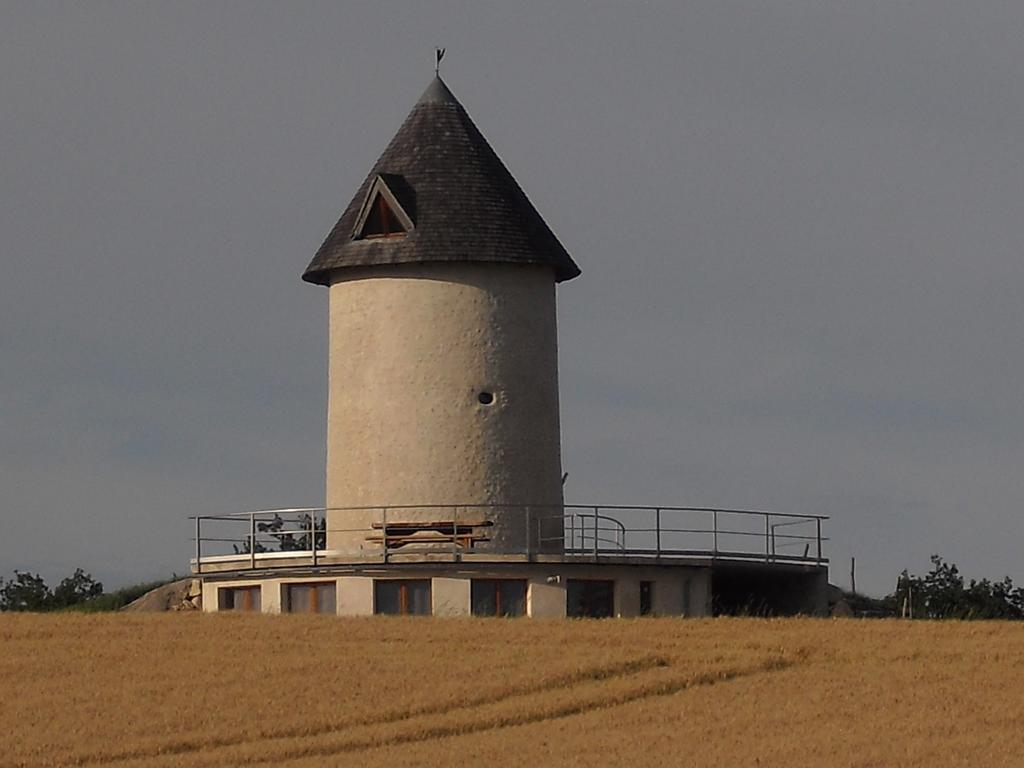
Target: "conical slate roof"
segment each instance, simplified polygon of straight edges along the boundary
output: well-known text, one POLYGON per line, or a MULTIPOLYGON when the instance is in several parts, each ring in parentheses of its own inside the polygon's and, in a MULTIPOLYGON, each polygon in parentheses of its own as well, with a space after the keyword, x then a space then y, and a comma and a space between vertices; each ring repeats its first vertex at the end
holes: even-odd
POLYGON ((438 262, 478 262, 552 265, 557 281, 569 280, 581 272, 443 81, 438 77, 430 84, 371 171, 302 276, 308 282, 329 285, 335 270, 358 266, 438 262), (413 228, 400 237, 356 239, 371 187, 380 190, 382 182, 413 228))

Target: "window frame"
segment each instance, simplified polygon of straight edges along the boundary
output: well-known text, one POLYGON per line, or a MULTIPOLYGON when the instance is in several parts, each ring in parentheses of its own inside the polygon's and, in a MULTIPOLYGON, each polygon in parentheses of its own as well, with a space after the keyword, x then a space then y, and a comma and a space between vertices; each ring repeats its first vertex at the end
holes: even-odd
POLYGON ((397 216, 387 202, 384 196, 378 192, 371 203, 365 220, 359 234, 359 238, 364 240, 394 238, 404 236, 406 232, 397 216), (367 232, 367 228, 375 216, 379 219, 381 231, 367 232), (391 230, 390 223, 396 224, 397 229, 391 230))
POLYGON ((414 230, 414 223, 382 176, 378 175, 371 184, 364 200, 352 231, 352 240, 357 242, 404 237, 414 230), (375 209, 379 210, 386 233, 364 234, 367 224, 375 209), (401 231, 390 232, 386 224, 389 213, 401 229, 401 231))
POLYGON ((293 582, 284 584, 284 598, 282 602, 286 613, 320 615, 332 615, 337 613, 337 581, 313 581, 293 582), (293 610, 293 601, 292 592, 293 588, 306 588, 310 590, 309 597, 309 610, 303 611, 293 610), (330 587, 333 591, 334 610, 330 611, 321 610, 319 587, 330 587))
POLYGON ((373 579, 373 615, 406 616, 433 616, 433 589, 432 578, 405 578, 403 579, 373 579), (381 611, 379 590, 384 585, 397 585, 398 591, 398 612, 381 611), (426 584, 427 613, 410 611, 410 587, 414 584, 426 584))
POLYGON ((470 588, 470 609, 471 615, 481 617, 512 618, 525 617, 527 613, 529 586, 529 579, 505 578, 472 578, 470 588), (513 584, 520 585, 522 589, 521 605, 522 609, 520 613, 510 613, 502 611, 502 591, 501 586, 505 584, 513 584), (495 609, 493 613, 477 613, 476 608, 476 600, 473 593, 474 587, 488 585, 493 589, 495 609))
POLYGON ((262 585, 235 585, 218 587, 217 594, 217 610, 227 612, 262 612, 262 585), (244 596, 242 607, 236 607, 236 598, 240 595, 244 596), (230 594, 231 607, 225 607, 226 599, 230 594))

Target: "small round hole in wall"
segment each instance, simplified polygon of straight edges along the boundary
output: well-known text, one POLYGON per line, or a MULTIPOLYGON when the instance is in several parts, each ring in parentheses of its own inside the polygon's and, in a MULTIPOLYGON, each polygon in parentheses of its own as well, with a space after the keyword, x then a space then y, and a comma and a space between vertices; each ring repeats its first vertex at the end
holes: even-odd
POLYGON ((495 402, 495 397, 493 393, 488 391, 481 391, 478 395, 478 400, 480 404, 485 405, 491 405, 495 402))

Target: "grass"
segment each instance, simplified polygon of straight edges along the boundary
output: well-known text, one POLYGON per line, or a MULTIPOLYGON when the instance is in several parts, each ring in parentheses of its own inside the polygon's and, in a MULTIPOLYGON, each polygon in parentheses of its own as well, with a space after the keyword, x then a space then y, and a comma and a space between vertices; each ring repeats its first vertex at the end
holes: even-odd
POLYGON ((183 614, 12 615, 0 615, 0 715, 6 731, 0 742, 0 766, 210 766, 259 765, 307 768, 326 766, 544 765, 883 766, 1024 765, 1024 626, 1015 624, 750 619, 573 621, 391 619, 183 614))

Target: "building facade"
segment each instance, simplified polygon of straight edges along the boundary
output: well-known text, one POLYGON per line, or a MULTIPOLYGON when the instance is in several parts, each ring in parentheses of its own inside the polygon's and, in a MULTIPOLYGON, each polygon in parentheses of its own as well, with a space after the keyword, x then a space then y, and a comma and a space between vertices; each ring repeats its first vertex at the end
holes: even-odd
POLYGON ((575 616, 708 615, 717 605, 753 609, 766 593, 788 612, 818 610, 827 584, 820 517, 709 509, 576 507, 564 505, 560 446, 556 288, 581 272, 444 82, 435 77, 370 171, 302 276, 329 290, 329 362, 325 507, 197 518, 194 570, 204 578, 204 609, 332 613, 342 615, 386 614, 575 616), (210 551, 231 541, 232 553, 210 551))

